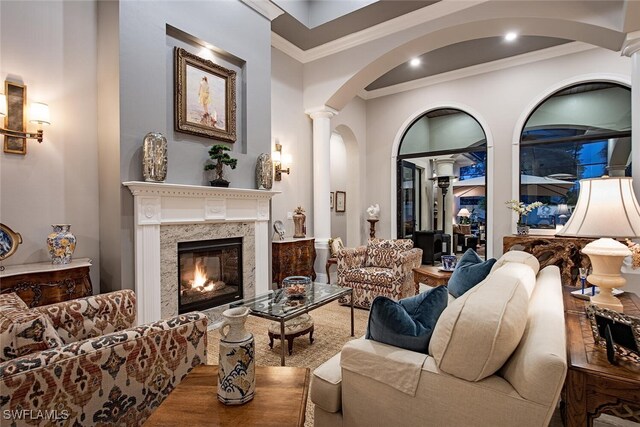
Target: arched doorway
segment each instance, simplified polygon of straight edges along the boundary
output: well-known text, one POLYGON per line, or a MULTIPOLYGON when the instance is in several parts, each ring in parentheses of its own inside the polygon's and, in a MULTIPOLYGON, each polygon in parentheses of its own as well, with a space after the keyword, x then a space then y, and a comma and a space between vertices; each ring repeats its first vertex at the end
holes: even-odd
POLYGON ((537 234, 546 233, 553 234, 566 223, 571 214, 579 193, 579 180, 607 175, 616 176, 631 176, 631 90, 626 86, 612 81, 587 81, 566 86, 552 93, 541 101, 532 109, 520 131, 519 146, 519 200, 525 203, 541 202, 545 205, 527 215, 528 224, 537 234))
POLYGON ((397 237, 415 239, 423 233, 438 232, 449 236, 449 244, 444 252, 459 253, 470 247, 484 254, 486 245, 487 209, 487 140, 485 131, 474 117, 462 110, 455 108, 436 108, 428 111, 415 119, 406 129, 400 141, 397 157, 397 237))

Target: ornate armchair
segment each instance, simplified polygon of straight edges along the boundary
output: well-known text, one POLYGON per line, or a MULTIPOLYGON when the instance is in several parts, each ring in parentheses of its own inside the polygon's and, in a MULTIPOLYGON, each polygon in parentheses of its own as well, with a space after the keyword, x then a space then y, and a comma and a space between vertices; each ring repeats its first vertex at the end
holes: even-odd
POLYGON ((2 340, 0 364, 0 414, 9 414, 11 425, 35 425, 44 420, 33 417, 46 416, 68 425, 141 425, 193 367, 206 362, 206 346, 207 319, 205 315, 195 312, 141 326, 135 326, 135 294, 129 289, 30 309, 14 294, 0 294, 0 333, 2 340))
MULTIPOLYGON (((391 240, 371 239, 366 246, 341 249, 337 254, 337 263, 338 285, 353 288, 354 306, 369 309, 374 298, 380 295, 396 300, 415 295, 412 269, 421 266, 422 250, 417 248, 413 248, 413 242, 408 239, 391 240)), ((339 300, 341 304, 349 304, 350 300, 347 296, 339 300)))

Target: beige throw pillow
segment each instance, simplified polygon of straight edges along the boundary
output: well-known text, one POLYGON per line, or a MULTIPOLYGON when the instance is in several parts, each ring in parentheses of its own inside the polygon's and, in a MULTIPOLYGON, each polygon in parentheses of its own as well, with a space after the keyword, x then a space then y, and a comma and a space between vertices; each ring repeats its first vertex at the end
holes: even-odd
POLYGON ((444 310, 437 323, 430 343, 429 352, 434 358, 438 367, 443 371, 457 377, 470 381, 479 381, 493 374, 501 368, 515 350, 523 335, 527 320, 529 297, 519 278, 510 274, 501 274, 499 269, 478 285, 453 302, 444 310))

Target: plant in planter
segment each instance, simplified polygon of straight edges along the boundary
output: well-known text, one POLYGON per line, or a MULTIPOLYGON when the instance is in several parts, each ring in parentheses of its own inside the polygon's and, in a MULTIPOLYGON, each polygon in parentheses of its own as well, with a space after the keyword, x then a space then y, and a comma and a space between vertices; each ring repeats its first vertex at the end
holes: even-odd
POLYGON ((230 148, 222 144, 215 144, 209 150, 210 159, 215 161, 215 163, 209 163, 204 166, 205 171, 213 170, 217 178, 209 182, 211 186, 220 187, 228 187, 230 182, 224 179, 224 165, 228 166, 232 169, 235 169, 237 165, 237 159, 231 157, 226 151, 231 151, 230 148))
POLYGON ((514 211, 518 214, 517 229, 517 234, 522 235, 528 235, 529 231, 529 227, 526 221, 528 214, 535 209, 544 205, 544 203, 540 202, 534 202, 528 205, 520 201, 516 200, 510 200, 505 203, 508 208, 514 211))

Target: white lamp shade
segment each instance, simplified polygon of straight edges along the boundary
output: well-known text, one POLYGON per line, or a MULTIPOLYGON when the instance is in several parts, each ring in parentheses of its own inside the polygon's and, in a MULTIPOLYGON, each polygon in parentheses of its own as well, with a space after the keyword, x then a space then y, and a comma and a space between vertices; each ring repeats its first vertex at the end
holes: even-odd
POLYGON ((272 154, 272 161, 275 162, 281 162, 281 151, 274 151, 272 154))
POLYGON ((457 216, 462 217, 470 217, 471 214, 470 213, 467 208, 464 208, 460 209, 457 216))
POLYGON ((289 154, 283 154, 282 157, 282 163, 283 167, 287 168, 287 167, 291 166, 292 160, 292 156, 289 154))
POLYGON ((7 99, 5 94, 0 94, 0 117, 3 117, 7 115, 7 99))
POLYGON ((29 113, 30 122, 35 123, 46 124, 50 124, 50 118, 49 109, 48 105, 43 103, 33 102, 30 107, 30 115, 29 113))
POLYGON ((604 177, 598 178, 581 180, 579 198, 572 215, 567 223, 557 234, 558 236, 593 237, 629 238, 640 237, 640 209, 633 190, 631 177, 604 177))

